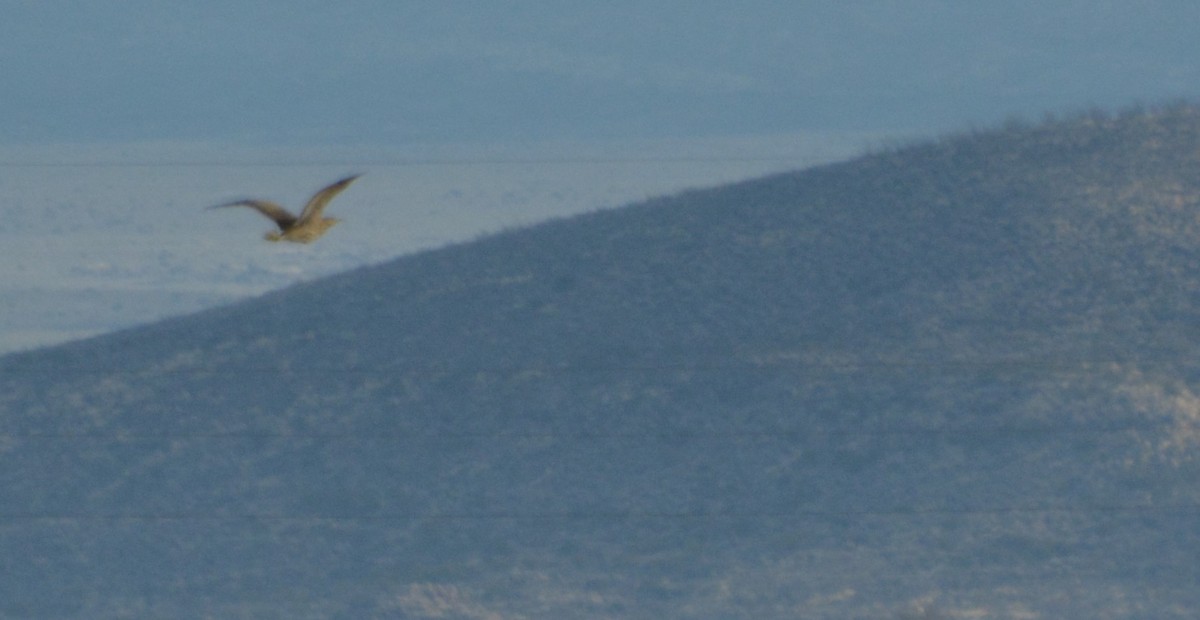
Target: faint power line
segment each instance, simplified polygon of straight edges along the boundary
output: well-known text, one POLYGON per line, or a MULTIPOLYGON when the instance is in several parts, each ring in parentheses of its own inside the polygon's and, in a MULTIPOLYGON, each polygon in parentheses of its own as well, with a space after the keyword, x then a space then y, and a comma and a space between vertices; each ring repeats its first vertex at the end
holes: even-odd
POLYGON ((1192 516, 1200 513, 1200 504, 1184 503, 1158 505, 1142 503, 1122 504, 1031 506, 894 507, 830 510, 712 511, 573 511, 396 513, 368 514, 225 514, 190 512, 168 513, 90 514, 61 512, 0 513, 0 521, 123 522, 163 522, 186 521, 244 522, 358 522, 435 521, 612 521, 750 520, 811 518, 815 519, 884 517, 891 518, 955 515, 1070 514, 1118 514, 1192 516))
POLYGON ((275 161, 202 160, 54 161, 0 161, 0 167, 21 168, 72 168, 219 167, 283 167, 358 166, 390 167, 512 165, 593 165, 659 163, 754 163, 787 162, 805 165, 828 159, 809 156, 655 156, 540 157, 454 158, 370 159, 291 160, 275 161))

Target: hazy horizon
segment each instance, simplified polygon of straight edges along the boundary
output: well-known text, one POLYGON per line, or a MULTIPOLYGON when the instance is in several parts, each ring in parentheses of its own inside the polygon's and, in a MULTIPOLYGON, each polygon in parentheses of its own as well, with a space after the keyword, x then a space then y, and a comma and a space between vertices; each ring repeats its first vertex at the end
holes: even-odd
POLYGON ((552 218, 623 205, 656 196, 846 158, 874 138, 848 135, 785 140, 694 141, 685 146, 693 158, 671 158, 667 142, 643 142, 642 157, 628 158, 605 146, 528 145, 500 150, 482 145, 448 145, 426 150, 221 148, 208 145, 41 146, 0 148, 10 202, 0 208, 6 219, 0 238, 11 259, 0 263, 0 354, 65 342, 245 298, 290 284, 552 218), (264 197, 296 210, 318 187, 346 173, 364 173, 363 178, 330 205, 329 212, 345 221, 314 245, 272 244, 261 239, 273 224, 249 210, 212 212, 205 207, 241 197, 264 197))
POLYGON ((1200 97, 1200 45, 1190 32, 1200 6, 1180 1, 961 4, 947 2, 741 3, 674 1, 590 6, 540 2, 504 6, 481 2, 414 3, 218 2, 189 7, 138 0, 116 6, 55 2, 13 2, 0 26, 1 73, 9 92, 0 126, 0 183, 6 191, 0 239, 16 258, 0 269, 0 353, 109 330, 240 298, 308 278, 540 220, 635 202, 649 197, 833 161, 882 145, 1023 119, 1200 97), (311 248, 277 247, 260 242, 268 223, 249 213, 203 213, 213 201, 253 195, 295 205, 322 183, 351 171, 369 175, 333 205, 348 223, 311 248))

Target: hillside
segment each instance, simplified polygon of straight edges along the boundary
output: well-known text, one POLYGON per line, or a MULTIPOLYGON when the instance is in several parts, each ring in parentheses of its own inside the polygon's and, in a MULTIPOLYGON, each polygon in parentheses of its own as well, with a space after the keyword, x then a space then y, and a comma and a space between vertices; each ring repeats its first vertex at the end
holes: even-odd
POLYGON ((1195 392, 1200 248, 1200 109, 1181 106, 1109 117, 1097 115, 953 137, 864 156, 853 161, 688 193, 501 234, 286 289, 254 300, 69 345, 0 358, 0 615, 24 617, 865 618, 1194 617, 1200 610, 1197 528, 1200 396, 1195 392))

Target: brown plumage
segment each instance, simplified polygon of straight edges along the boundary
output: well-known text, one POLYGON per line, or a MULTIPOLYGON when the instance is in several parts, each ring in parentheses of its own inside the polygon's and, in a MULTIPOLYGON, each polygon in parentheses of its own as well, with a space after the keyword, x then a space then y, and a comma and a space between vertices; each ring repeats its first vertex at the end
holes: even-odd
POLYGON ((269 201, 253 199, 247 199, 214 206, 209 209, 237 206, 251 207, 277 224, 279 231, 271 231, 265 234, 264 238, 269 241, 288 241, 302 243, 309 243, 316 240, 341 220, 322 217, 322 212, 331 200, 361 175, 354 175, 340 180, 318 191, 306 204, 298 217, 279 205, 269 201))

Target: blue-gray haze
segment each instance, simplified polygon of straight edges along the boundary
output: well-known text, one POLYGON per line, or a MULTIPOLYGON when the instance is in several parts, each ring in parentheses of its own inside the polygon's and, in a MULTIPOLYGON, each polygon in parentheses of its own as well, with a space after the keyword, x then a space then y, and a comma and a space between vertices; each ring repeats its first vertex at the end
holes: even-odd
POLYGON ((1200 201, 1200 108, 1180 106, 977 133, 516 230, 297 285, 252 300, 64 346, 0 357, 0 616, 20 618, 725 618, 842 620, 848 618, 1200 618, 1197 431, 1198 250, 1195 207, 1200 201))
MULTIPOLYGON (((755 617, 1196 617, 1198 579, 1195 326, 1198 111, 1075 120, 954 139, 486 238, 287 289, 256 300, 74 344, 0 358, 0 614, 7 617, 755 617)), ((528 206, 530 196, 561 191, 481 169, 380 165, 336 206, 348 224, 302 258, 261 242, 248 221, 202 219, 202 207, 235 192, 301 193, 346 170, 228 166, 34 166, 21 148, 51 145, 40 161, 61 162, 56 144, 100 144, 101 161, 128 143, 200 144, 234 164, 224 146, 281 148, 293 162, 314 145, 401 147, 469 142, 515 146, 533 142, 643 141, 833 133, 929 135, 1021 117, 1200 96, 1200 4, 1184 0, 958 2, 657 0, 650 2, 285 1, 119 2, 11 0, 0 5, 0 148, 0 220, 0 332, 108 328, 53 314, 80 311, 66 294, 86 290, 88 322, 167 296, 243 294, 194 285, 204 279, 254 287, 275 273, 303 273, 310 263, 364 265, 490 207, 487 195, 528 206)))
POLYGON ((1010 116, 1037 117, 1046 112, 1195 97, 1200 91, 1200 48, 1193 26, 1200 21, 1200 5, 1182 0, 1131 2, 1101 0, 978 2, 811 2, 667 0, 652 2, 529 2, 311 1, 170 3, 136 0, 119 3, 6 1, 0 28, 0 80, 5 86, 5 112, 0 121, 2 143, 158 140, 232 140, 244 143, 379 143, 669 137, 820 130, 940 132, 993 123, 1010 116))

